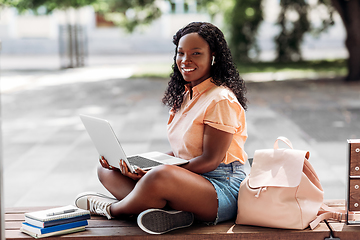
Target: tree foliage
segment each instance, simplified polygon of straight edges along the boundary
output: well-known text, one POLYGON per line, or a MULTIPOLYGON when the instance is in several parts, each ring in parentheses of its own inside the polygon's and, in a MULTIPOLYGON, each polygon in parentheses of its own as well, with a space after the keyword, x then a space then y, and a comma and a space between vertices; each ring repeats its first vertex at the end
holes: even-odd
POLYGON ((230 34, 231 32, 229 43, 231 47, 235 60, 239 61, 243 61, 247 62, 251 60, 251 55, 257 56, 260 51, 256 39, 258 29, 263 19, 263 14, 261 4, 262 0, 244 0, 240 1, 235 1, 235 4, 229 16, 227 21, 229 25, 230 34))
POLYGON ((319 0, 316 5, 311 6, 307 0, 280 0, 281 11, 278 17, 277 25, 280 27, 280 32, 274 39, 276 44, 277 54, 276 61, 285 62, 297 61, 302 60, 301 47, 305 33, 311 33, 314 35, 318 35, 328 29, 328 27, 334 23, 333 18, 333 9, 328 0, 319 0), (328 17, 322 20, 320 26, 314 26, 309 19, 309 11, 315 11, 319 6, 326 11, 328 17))
MULTIPOLYGON (((356 0, 319 0, 315 1, 301 0, 280 0, 280 4, 281 10, 276 24, 279 28, 279 32, 274 39, 277 52, 276 61, 283 62, 302 60, 301 49, 301 44, 306 33, 311 33, 314 35, 318 35, 334 23, 333 18, 333 14, 336 8, 342 18, 347 32, 347 37, 346 46, 349 51, 349 68, 352 73, 351 79, 360 79, 360 70, 354 72, 354 69, 360 69, 360 58, 357 53, 360 43, 360 34, 357 34, 360 24, 360 1, 356 0), (309 12, 317 8, 325 10, 327 14, 318 14, 326 17, 322 19, 320 26, 314 26, 309 18, 309 12)), ((230 48, 232 48, 234 59, 238 61, 252 61, 258 54, 260 50, 257 44, 257 32, 263 19, 262 0, 197 0, 199 8, 205 9, 213 17, 220 12, 228 26, 230 48)), ((106 19, 111 21, 120 26, 124 27, 131 32, 139 25, 148 24, 154 20, 161 16, 161 10, 156 0, 0 0, 0 4, 5 4, 16 7, 20 12, 29 9, 37 10, 41 6, 45 7, 48 13, 56 9, 78 8, 87 5, 93 5, 98 14, 102 14, 106 19)), ((172 3, 175 0, 167 0, 172 3)))
POLYGON ((360 81, 360 30, 359 32, 360 26, 360 0, 332 0, 332 3, 341 17, 345 27, 347 34, 345 44, 347 48, 349 54, 348 63, 348 74, 345 80, 348 81, 360 81))
POLYGON ((32 9, 36 14, 40 7, 45 8, 46 13, 50 13, 56 9, 60 9, 64 10, 70 8, 79 8, 81 7, 90 5, 97 1, 98 0, 3 0, 3 4, 14 7, 16 7, 20 13, 30 9, 32 9))
POLYGON ((119 26, 123 27, 130 32, 134 31, 137 26, 142 25, 150 24, 154 20, 161 16, 161 11, 155 0, 99 0, 93 5, 96 12, 104 16, 106 20, 110 21, 114 23, 119 26))
POLYGON ((300 49, 302 40, 304 35, 310 28, 310 23, 308 19, 308 11, 309 7, 308 3, 304 0, 280 0, 281 11, 279 15, 277 25, 281 28, 279 35, 275 37, 275 40, 277 48, 277 56, 276 60, 281 62, 296 61, 301 59, 301 51, 300 49))

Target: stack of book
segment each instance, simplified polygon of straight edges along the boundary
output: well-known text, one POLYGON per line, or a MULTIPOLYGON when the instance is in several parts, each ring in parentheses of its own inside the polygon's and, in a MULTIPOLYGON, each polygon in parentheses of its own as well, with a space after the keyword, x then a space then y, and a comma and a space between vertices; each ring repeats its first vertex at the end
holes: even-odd
POLYGON ((88 224, 87 219, 90 219, 90 212, 86 210, 81 209, 71 205, 67 206, 49 209, 45 210, 25 213, 25 222, 22 223, 21 231, 35 238, 39 238, 70 233, 76 232, 83 231, 88 224))

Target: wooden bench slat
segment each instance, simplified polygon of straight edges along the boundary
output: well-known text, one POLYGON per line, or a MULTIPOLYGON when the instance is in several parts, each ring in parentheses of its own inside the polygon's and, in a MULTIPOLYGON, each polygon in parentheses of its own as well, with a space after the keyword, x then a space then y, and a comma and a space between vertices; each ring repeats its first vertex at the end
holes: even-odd
MULTIPOLYGON (((184 239, 192 240, 211 239, 217 240, 228 239, 242 239, 253 240, 257 239, 276 240, 286 240, 309 239, 314 240, 319 239, 323 240, 324 238, 329 237, 329 232, 320 231, 310 232, 312 231, 301 232, 289 230, 263 231, 259 231, 241 232, 240 234, 234 233, 215 233, 211 231, 193 232, 189 231, 185 232, 181 230, 176 230, 170 233, 162 235, 151 235, 147 234, 136 227, 120 228, 114 227, 116 228, 90 228, 85 231, 61 236, 70 239, 120 239, 137 239, 141 240, 152 239, 165 239, 169 240, 184 239)), ((31 238, 31 237, 16 230, 6 230, 6 239, 11 240, 27 238, 31 238)), ((45 238, 49 240, 54 237, 49 238, 45 238)))
MULTIPOLYGON (((45 238, 48 240, 63 238, 68 239, 105 240, 120 239, 133 239, 137 240, 156 239, 179 240, 180 239, 195 240, 212 239, 216 240, 229 239, 248 239, 285 240, 290 239, 294 240, 301 239, 323 239, 330 236, 329 230, 325 223, 321 223, 316 229, 312 230, 308 229, 302 230, 292 230, 265 228, 252 226, 239 225, 235 225, 233 221, 221 223, 215 226, 208 226, 204 224, 196 223, 192 226, 188 228, 179 229, 163 235, 151 235, 144 232, 136 225, 136 218, 107 220, 105 217, 96 216, 92 216, 86 229, 86 231, 54 237, 45 238)), ((6 208, 5 220, 5 235, 7 240, 26 239, 31 239, 33 238, 19 231, 21 224, 24 220, 24 213, 27 212, 49 208, 50 207, 37 207, 35 208, 23 208, 19 209, 13 208, 9 211, 6 208)), ((359 239, 360 233, 360 226, 348 226, 342 223, 334 222, 330 222, 335 232, 335 236, 341 238, 341 240, 348 239, 359 239)))
POLYGON ((5 222, 5 229, 8 230, 14 230, 18 229, 16 230, 20 229, 21 225, 22 222, 5 222))
POLYGON ((5 214, 22 213, 28 212, 31 211, 38 211, 47 209, 49 208, 58 207, 60 206, 50 206, 52 207, 46 206, 34 206, 32 207, 7 207, 5 210, 5 214))
POLYGON ((136 221, 115 220, 114 219, 110 220, 103 219, 101 220, 96 220, 90 219, 89 221, 88 219, 89 227, 97 228, 108 227, 114 227, 112 226, 121 227, 128 227, 137 226, 137 225, 136 221))
POLYGON ((6 223, 6 221, 23 221, 25 220, 24 213, 14 213, 12 214, 6 213, 4 217, 6 223))
POLYGON ((334 237, 337 237, 341 239, 341 240, 346 239, 360 239, 360 225, 347 225, 344 223, 334 222, 330 222, 329 224, 333 230, 334 232, 334 237))

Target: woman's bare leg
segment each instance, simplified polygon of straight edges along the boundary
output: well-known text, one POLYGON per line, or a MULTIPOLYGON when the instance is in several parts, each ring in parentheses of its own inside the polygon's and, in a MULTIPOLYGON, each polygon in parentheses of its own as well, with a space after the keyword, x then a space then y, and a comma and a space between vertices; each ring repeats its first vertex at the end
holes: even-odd
POLYGON ((164 165, 151 170, 135 184, 132 185, 122 179, 118 183, 108 184, 105 183, 107 189, 116 197, 123 200, 116 203, 112 204, 110 209, 112 216, 120 216, 124 214, 138 214, 147 209, 154 208, 162 208, 167 205, 176 210, 188 211, 193 213, 197 219, 204 221, 214 221, 217 215, 217 208, 218 204, 216 191, 212 184, 206 179, 199 175, 177 166, 164 165), (124 188, 122 191, 116 188, 124 188), (128 194, 124 197, 124 193, 128 194), (130 190, 133 185, 133 190, 130 190))
POLYGON ((123 175, 122 175, 120 171, 106 169, 99 165, 97 170, 99 179, 102 184, 113 196, 119 200, 121 200, 127 196, 134 188, 136 184, 136 182, 129 178, 123 175))

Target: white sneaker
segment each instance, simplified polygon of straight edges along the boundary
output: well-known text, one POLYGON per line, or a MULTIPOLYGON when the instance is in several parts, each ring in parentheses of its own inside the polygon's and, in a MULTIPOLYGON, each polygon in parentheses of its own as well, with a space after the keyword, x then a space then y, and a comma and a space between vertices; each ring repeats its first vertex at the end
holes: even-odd
POLYGON ((114 203, 119 201, 115 198, 109 197, 103 194, 94 192, 85 192, 76 196, 75 203, 77 207, 82 209, 89 210, 91 214, 96 215, 106 216, 109 219, 113 218, 112 217, 110 213, 110 206, 113 202, 114 203))
POLYGON ((191 226, 194 220, 193 214, 189 212, 179 211, 167 211, 159 209, 150 209, 140 213, 137 219, 138 226, 144 231, 151 234, 161 234, 177 229, 186 227, 191 226))

